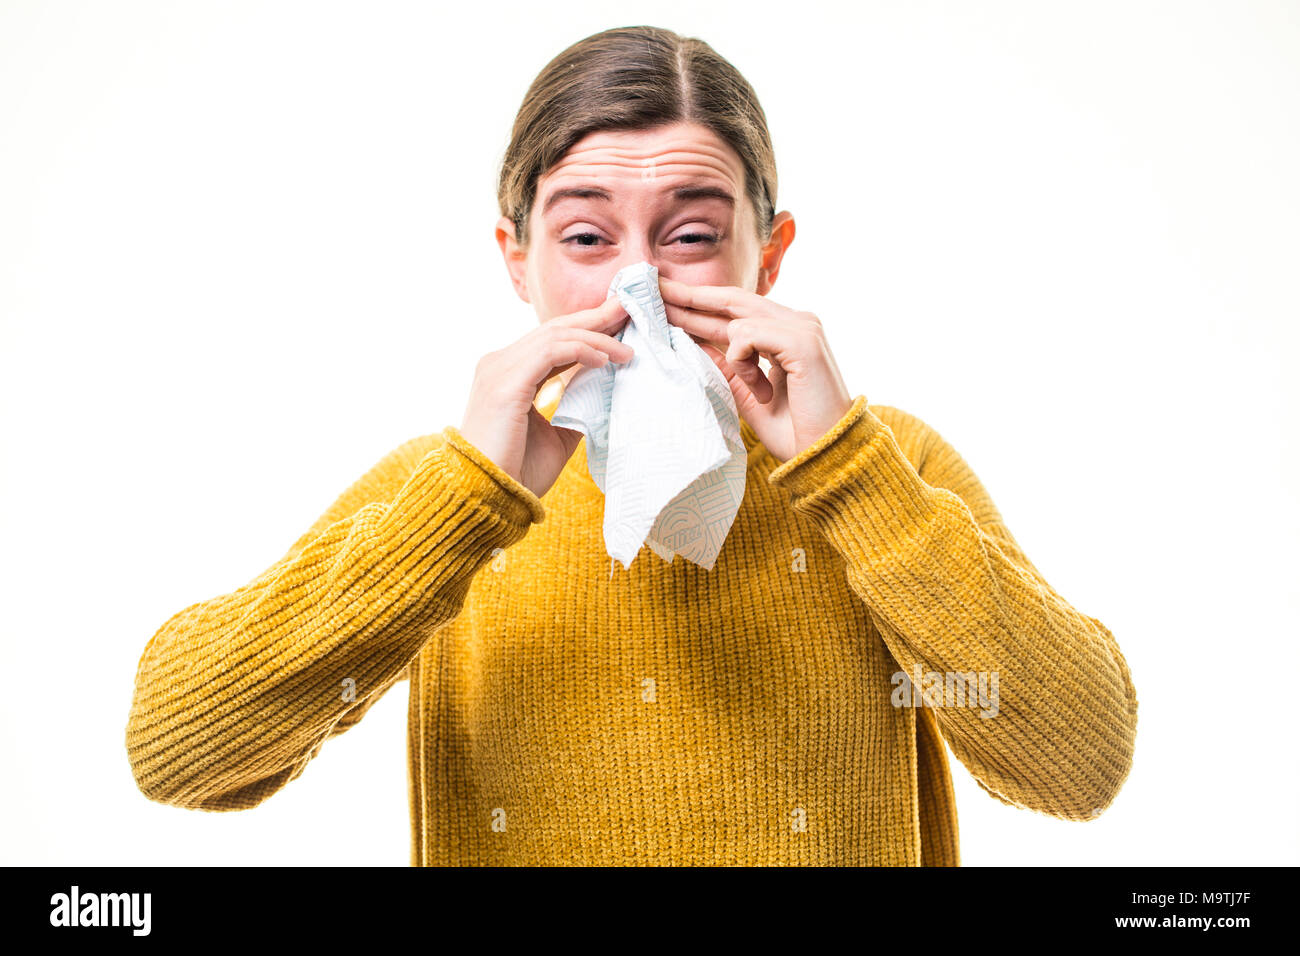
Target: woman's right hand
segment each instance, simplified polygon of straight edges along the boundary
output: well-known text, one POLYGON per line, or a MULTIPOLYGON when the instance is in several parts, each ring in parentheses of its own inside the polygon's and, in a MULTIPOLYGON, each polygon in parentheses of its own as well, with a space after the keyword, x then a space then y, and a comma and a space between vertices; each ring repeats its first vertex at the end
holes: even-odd
POLYGON ((459 433, 504 471, 540 498, 555 482, 582 437, 582 432, 554 426, 533 405, 539 391, 548 380, 576 364, 596 369, 611 361, 624 364, 632 359, 634 350, 613 337, 629 318, 618 297, 610 295, 599 307, 549 319, 508 347, 486 354, 478 363, 459 433))

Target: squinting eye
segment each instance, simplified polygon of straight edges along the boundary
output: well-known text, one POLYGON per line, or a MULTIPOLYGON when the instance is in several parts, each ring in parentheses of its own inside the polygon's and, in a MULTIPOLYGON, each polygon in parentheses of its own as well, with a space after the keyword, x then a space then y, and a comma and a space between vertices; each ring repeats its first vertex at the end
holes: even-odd
MULTIPOLYGON (((677 237, 675 241, 685 245, 702 244, 716 244, 720 239, 720 235, 709 233, 688 233, 677 237)), ((597 246, 601 241, 601 237, 594 233, 587 232, 572 235, 565 238, 560 242, 585 247, 597 246)))
POLYGON ((593 233, 587 233, 575 234, 562 240, 562 243, 571 243, 581 246, 592 246, 598 244, 600 237, 593 233), (588 239, 597 240, 594 242, 575 242, 575 240, 582 240, 588 239))

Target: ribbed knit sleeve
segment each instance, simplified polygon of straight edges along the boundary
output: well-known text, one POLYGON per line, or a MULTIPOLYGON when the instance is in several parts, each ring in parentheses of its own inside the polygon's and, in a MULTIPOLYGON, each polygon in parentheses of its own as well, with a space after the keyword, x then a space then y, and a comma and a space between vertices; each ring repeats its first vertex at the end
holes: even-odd
POLYGON ((126 733, 127 753, 137 786, 150 799, 182 807, 234 811, 255 806, 300 775, 326 739, 351 727, 380 694, 405 675, 407 665, 433 633, 459 613, 474 574, 500 550, 518 541, 545 514, 541 501, 449 426, 440 433, 405 442, 346 490, 282 559, 236 591, 185 608, 168 620, 148 642, 139 661, 126 733))
POLYGON ((932 711, 949 746, 983 788, 1004 802, 1070 820, 1092 820, 1111 804, 1132 767, 1138 703, 1129 670, 1113 635, 1101 622, 1077 611, 1044 580, 1018 547, 985 489, 956 451, 923 422, 891 408, 874 414, 859 395, 844 418, 813 444, 775 469, 768 481, 789 491, 794 509, 812 519, 846 561, 848 579, 897 662, 907 674, 998 674, 997 709, 991 718, 975 707, 938 706, 932 711), (890 418, 915 448, 920 467, 914 467, 885 418, 890 418))

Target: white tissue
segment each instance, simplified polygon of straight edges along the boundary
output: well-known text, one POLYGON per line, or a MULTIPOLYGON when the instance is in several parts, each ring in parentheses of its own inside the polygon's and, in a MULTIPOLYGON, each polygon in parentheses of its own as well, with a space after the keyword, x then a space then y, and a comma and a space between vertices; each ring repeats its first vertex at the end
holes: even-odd
POLYGON ((706 569, 712 569, 744 496, 747 458, 734 399, 722 372, 683 329, 669 324, 659 290, 657 268, 645 261, 621 269, 613 278, 608 295, 617 295, 631 319, 617 337, 636 352, 630 363, 582 370, 571 379, 552 417, 551 424, 583 432, 590 475, 605 496, 604 538, 608 554, 628 568, 644 543, 667 562, 676 554, 706 569))

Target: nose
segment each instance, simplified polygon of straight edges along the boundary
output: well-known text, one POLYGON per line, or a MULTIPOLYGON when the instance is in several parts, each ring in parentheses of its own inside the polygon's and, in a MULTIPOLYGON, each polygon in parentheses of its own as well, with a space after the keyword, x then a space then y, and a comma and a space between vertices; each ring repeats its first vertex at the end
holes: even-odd
POLYGON ((620 257, 619 269, 638 262, 646 261, 656 265, 654 251, 643 238, 626 244, 624 255, 620 257))
POLYGON ((673 278, 671 264, 663 261, 644 240, 628 244, 610 276, 611 280, 614 274, 625 267, 642 262, 646 262, 656 267, 660 275, 669 279, 673 278))

